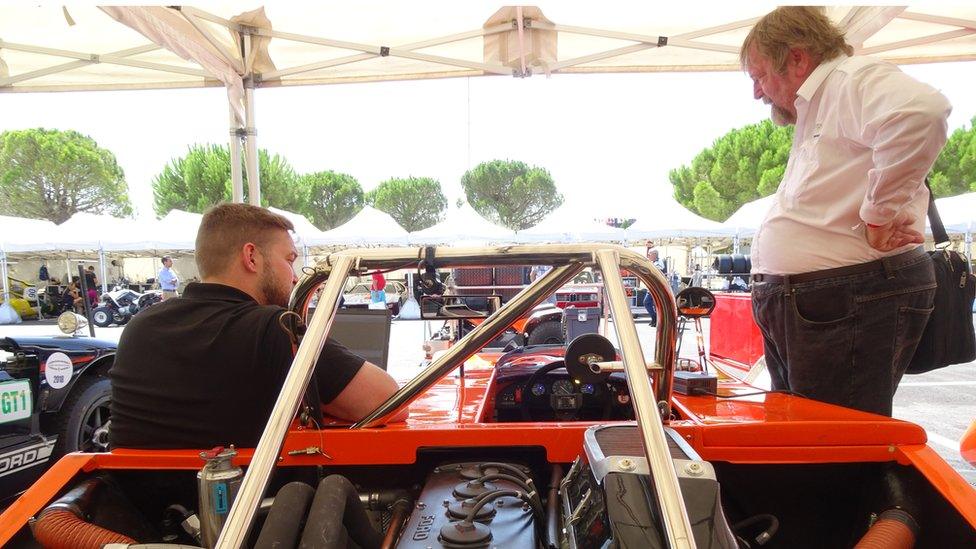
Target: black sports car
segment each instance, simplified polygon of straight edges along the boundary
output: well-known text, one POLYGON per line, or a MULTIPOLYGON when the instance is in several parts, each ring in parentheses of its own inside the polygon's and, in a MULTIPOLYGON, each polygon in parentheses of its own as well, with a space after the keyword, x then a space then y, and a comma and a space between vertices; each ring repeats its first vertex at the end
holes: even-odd
POLYGON ((108 450, 109 407, 111 390, 107 372, 112 363, 117 346, 115 342, 85 337, 60 336, 34 337, 0 337, 0 458, 0 507, 4 506, 34 482, 44 471, 64 454, 76 451, 95 452, 108 450))

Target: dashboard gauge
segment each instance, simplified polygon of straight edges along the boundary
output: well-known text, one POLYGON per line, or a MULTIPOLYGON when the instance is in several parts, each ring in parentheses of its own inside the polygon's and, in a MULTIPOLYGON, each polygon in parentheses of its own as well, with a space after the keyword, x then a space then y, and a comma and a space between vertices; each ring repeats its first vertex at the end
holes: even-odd
POLYGON ((533 395, 538 396, 545 394, 546 390, 545 383, 537 382, 532 386, 531 391, 533 395))
POLYGON ((582 385, 581 390, 582 394, 592 395, 594 394, 596 389, 594 385, 592 384, 587 383, 582 385))
POLYGON ((568 395, 573 394, 574 390, 573 384, 571 380, 560 379, 553 382, 552 389, 553 394, 560 395, 568 395))

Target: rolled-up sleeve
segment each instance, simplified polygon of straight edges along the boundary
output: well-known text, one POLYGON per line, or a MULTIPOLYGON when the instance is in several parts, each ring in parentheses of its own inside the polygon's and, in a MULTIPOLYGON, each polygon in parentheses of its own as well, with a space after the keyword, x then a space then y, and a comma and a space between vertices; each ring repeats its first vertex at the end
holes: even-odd
POLYGON ((951 109, 950 103, 938 90, 907 75, 893 65, 877 64, 852 75, 851 104, 852 114, 859 120, 861 128, 860 138, 864 144, 871 147, 874 167, 868 174, 868 187, 859 213, 862 220, 871 224, 882 225, 888 222, 920 192, 925 178, 945 143, 947 136, 947 119, 951 109))

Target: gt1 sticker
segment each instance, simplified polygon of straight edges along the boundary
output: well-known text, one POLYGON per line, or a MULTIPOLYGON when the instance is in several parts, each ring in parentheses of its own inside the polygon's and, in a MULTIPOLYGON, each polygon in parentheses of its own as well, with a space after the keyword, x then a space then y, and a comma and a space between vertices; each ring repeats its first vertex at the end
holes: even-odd
POLYGON ((17 380, 0 383, 0 423, 5 423, 24 419, 30 417, 32 409, 32 398, 30 384, 29 380, 17 380))
POLYGON ((71 360, 66 354, 60 352, 56 352, 51 354, 47 360, 45 370, 45 378, 50 387, 56 389, 60 389, 66 386, 71 380, 73 373, 73 366, 71 360))

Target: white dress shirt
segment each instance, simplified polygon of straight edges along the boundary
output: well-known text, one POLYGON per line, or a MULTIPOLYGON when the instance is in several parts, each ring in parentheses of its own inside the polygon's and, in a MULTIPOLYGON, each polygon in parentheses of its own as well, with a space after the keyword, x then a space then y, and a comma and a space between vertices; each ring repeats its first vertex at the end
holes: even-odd
POLYGON ((789 160, 775 199, 754 239, 752 250, 752 273, 796 274, 868 262, 913 248, 913 244, 886 253, 874 249, 866 242, 864 222, 882 226, 905 208, 917 217, 913 228, 924 234, 928 195, 923 181, 946 141, 947 120, 951 107, 947 99, 935 89, 908 76, 893 64, 866 57, 840 57, 820 64, 800 87, 796 101, 797 121, 789 160))

